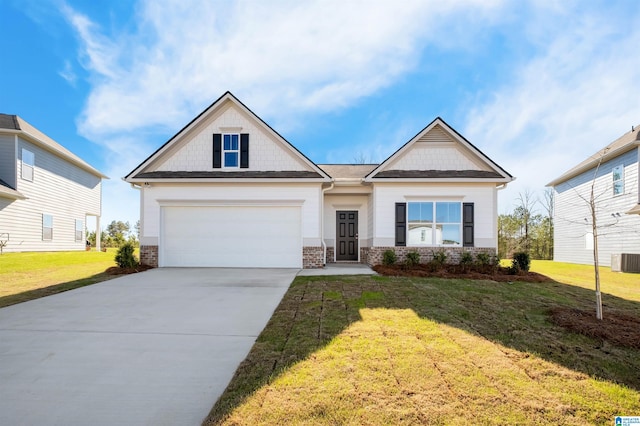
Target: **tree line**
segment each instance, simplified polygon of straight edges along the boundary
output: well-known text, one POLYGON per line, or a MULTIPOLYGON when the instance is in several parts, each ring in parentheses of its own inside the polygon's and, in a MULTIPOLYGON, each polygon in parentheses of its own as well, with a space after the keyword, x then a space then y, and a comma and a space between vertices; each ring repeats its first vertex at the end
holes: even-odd
MULTIPOLYGON (((140 223, 139 219, 132 228, 129 222, 118 221, 113 221, 107 225, 106 229, 101 231, 100 237, 101 243, 101 247, 120 247, 128 242, 132 244, 136 247, 139 246, 140 223)), ((94 247, 96 246, 96 231, 87 232, 87 240, 90 245, 94 247)))
POLYGON ((529 190, 519 194, 516 207, 511 213, 498 215, 498 254, 500 258, 511 258, 515 252, 527 252, 532 259, 553 260, 554 235, 553 210, 554 201, 553 191, 550 187, 545 192, 542 200, 535 198, 529 190))

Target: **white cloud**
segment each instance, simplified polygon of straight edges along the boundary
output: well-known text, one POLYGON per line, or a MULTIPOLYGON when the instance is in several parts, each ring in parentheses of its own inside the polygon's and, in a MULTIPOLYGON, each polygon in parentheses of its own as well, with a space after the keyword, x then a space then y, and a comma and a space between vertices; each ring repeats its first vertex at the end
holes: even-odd
POLYGON ((595 13, 582 7, 569 10, 559 10, 545 14, 545 32, 536 31, 537 20, 532 21, 529 33, 532 42, 538 44, 541 53, 505 74, 505 83, 495 91, 487 102, 477 103, 467 116, 467 125, 463 132, 470 140, 487 152, 517 178, 500 196, 501 212, 510 211, 519 192, 529 189, 541 192, 544 185, 631 129, 631 125, 640 124, 640 104, 637 97, 640 84, 637 54, 640 43, 640 28, 635 24, 640 18, 640 12, 625 16, 615 15, 615 11, 595 13))
POLYGON ((75 87, 77 76, 73 69, 73 68, 70 61, 66 60, 64 63, 64 68, 60 71, 57 73, 72 86, 75 87))

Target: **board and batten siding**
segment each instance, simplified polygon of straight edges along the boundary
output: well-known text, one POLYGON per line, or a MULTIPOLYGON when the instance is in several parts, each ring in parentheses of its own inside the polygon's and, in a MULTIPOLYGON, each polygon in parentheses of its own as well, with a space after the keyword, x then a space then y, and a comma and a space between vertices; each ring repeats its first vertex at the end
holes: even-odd
POLYGON ((321 246, 320 229, 321 185, 317 183, 296 183, 232 184, 206 183, 196 185, 188 183, 182 184, 151 184, 151 186, 141 188, 142 205, 141 212, 141 245, 158 245, 160 233, 161 211, 161 202, 170 201, 176 205, 207 202, 230 205, 250 205, 253 200, 256 204, 285 203, 289 200, 296 205, 301 201, 302 217, 302 234, 304 246, 321 246))
POLYGON ((16 170, 15 135, 0 135, 0 179, 7 183, 15 189, 17 175, 16 170))
POLYGON ((85 227, 87 215, 99 216, 101 212, 101 178, 92 174, 41 148, 19 137, 16 163, 17 173, 17 189, 28 199, 15 201, 8 203, 0 203, 0 232, 10 232, 10 240, 4 251, 51 251, 84 250, 86 236, 80 241, 75 241, 75 232, 76 220, 82 220, 85 227), (21 157, 22 147, 33 152, 35 157, 34 176, 32 182, 21 178, 21 157), (42 214, 47 214, 53 216, 53 239, 42 241, 42 214))
MULTIPOLYGON (((629 253, 640 253, 640 215, 630 215, 624 214, 638 203, 640 196, 638 182, 638 150, 632 150, 620 156, 601 164, 595 182, 594 192, 597 198, 597 212, 599 264, 610 267, 612 254, 629 253), (613 184, 612 169, 620 164, 624 165, 624 194, 613 196, 613 184)), ((554 225, 554 261, 583 264, 593 264, 591 213, 588 204, 595 168, 592 169, 554 187, 555 194, 554 225)))
POLYGON ((402 203, 410 201, 457 201, 467 203, 474 203, 474 223, 475 247, 490 248, 497 248, 497 190, 494 184, 466 184, 462 185, 450 183, 406 184, 384 184, 376 183, 373 192, 375 223, 374 221, 373 246, 383 247, 395 245, 395 203, 402 203))

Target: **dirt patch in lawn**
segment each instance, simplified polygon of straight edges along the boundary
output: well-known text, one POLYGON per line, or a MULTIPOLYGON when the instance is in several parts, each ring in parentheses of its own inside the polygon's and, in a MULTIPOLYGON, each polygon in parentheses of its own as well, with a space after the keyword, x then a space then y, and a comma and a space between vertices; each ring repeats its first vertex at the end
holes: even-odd
POLYGON ((136 273, 145 271, 153 268, 152 266, 144 265, 140 265, 130 268, 121 268, 117 266, 112 267, 108 268, 105 272, 109 275, 123 275, 136 273))
POLYGON ((398 265, 378 265, 372 268, 381 275, 392 276, 421 277, 430 277, 481 280, 490 280, 500 282, 522 281, 529 282, 550 282, 554 280, 544 275, 533 272, 525 272, 521 271, 516 274, 512 273, 509 268, 500 267, 480 269, 481 270, 466 269, 458 265, 442 265, 435 269, 433 265, 427 264, 422 264, 410 266, 400 264, 398 265))
POLYGON ((557 307, 550 310, 550 314, 554 323, 575 332, 594 338, 605 340, 610 343, 619 346, 640 349, 640 318, 622 313, 607 311, 603 311, 603 320, 597 320, 595 316, 595 311, 587 311, 574 308, 562 307, 557 307))

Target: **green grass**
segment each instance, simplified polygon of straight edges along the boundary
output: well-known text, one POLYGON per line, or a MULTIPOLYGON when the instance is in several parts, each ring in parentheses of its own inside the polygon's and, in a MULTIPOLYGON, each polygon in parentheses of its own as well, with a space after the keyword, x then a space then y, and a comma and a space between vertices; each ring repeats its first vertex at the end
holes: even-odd
MULTIPOLYGON (((618 346, 570 332, 549 322, 548 310, 556 306, 593 307, 593 292, 588 284, 538 283, 402 278, 352 276, 348 277, 297 277, 247 357, 239 367, 229 386, 213 408, 205 424, 253 425, 268 424, 524 424, 612 424, 615 415, 634 415, 640 412, 640 351, 618 346)), ((618 282, 606 299, 606 307, 640 317, 640 305, 632 287, 618 282), (620 297, 617 292, 632 293, 632 297, 620 297)), ((552 265, 534 263, 534 269, 552 271, 552 265)))
POLYGON ((108 268, 115 265, 114 259, 115 251, 111 250, 107 252, 87 251, 69 252, 49 252, 5 253, 0 256, 0 307, 7 306, 88 285, 113 278, 104 272, 108 268))

